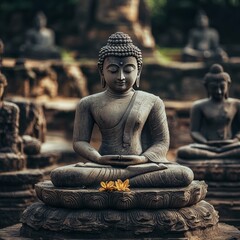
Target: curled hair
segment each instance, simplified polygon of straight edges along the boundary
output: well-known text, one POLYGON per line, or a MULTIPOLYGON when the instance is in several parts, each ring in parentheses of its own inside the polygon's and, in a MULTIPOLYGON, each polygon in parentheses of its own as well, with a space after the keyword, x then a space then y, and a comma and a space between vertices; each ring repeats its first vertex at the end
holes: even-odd
POLYGON ((99 56, 98 64, 102 72, 103 68, 103 65, 105 58, 110 56, 123 57, 127 57, 131 56, 136 58, 138 67, 138 71, 141 68, 142 64, 142 53, 140 49, 136 46, 133 44, 132 40, 129 35, 121 32, 116 32, 109 37, 107 44, 100 49, 99 56))
POLYGON ((205 86, 210 82, 213 81, 225 81, 229 84, 231 83, 231 79, 228 73, 224 72, 223 67, 219 64, 213 64, 210 69, 210 70, 204 77, 203 82, 205 86))

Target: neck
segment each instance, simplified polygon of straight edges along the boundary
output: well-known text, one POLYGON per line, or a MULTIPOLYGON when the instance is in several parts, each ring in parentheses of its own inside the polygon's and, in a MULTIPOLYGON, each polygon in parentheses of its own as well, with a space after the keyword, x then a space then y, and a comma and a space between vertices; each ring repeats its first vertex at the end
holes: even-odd
POLYGON ((109 88, 107 88, 106 91, 105 91, 108 96, 112 98, 124 98, 128 96, 130 96, 136 91, 132 88, 127 91, 122 93, 114 92, 109 88))
POLYGON ((212 102, 218 103, 222 103, 225 102, 226 98, 225 100, 225 97, 220 99, 212 98, 213 97, 210 98, 212 102))

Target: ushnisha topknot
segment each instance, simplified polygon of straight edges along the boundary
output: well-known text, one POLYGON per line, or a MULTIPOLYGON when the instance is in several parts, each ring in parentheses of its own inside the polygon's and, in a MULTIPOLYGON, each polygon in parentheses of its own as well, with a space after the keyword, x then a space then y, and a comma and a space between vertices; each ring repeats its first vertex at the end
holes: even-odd
POLYGON ((213 81, 223 81, 223 80, 229 83, 231 83, 231 79, 228 73, 224 72, 223 68, 222 66, 218 64, 215 64, 211 66, 210 70, 205 76, 203 80, 205 86, 206 85, 210 82, 213 81))
POLYGON ((100 50, 99 55, 99 59, 98 64, 102 72, 103 68, 103 63, 105 58, 111 56, 123 57, 127 57, 132 56, 136 58, 138 66, 138 69, 140 69, 142 65, 142 53, 140 49, 136 46, 133 44, 132 40, 129 35, 122 32, 116 32, 110 36, 107 42, 107 45, 103 46, 100 50))

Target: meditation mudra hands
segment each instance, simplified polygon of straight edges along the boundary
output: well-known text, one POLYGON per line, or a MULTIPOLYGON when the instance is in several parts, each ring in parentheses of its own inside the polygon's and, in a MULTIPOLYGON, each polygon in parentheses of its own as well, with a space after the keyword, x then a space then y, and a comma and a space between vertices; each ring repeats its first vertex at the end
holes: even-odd
POLYGON ((138 164, 147 163, 148 160, 147 159, 145 156, 129 155, 103 155, 105 156, 101 156, 97 162, 101 164, 105 164, 113 166, 125 166, 134 165, 138 164))
MULTIPOLYGON (((130 165, 135 165, 140 164, 147 163, 148 159, 144 156, 130 155, 103 155, 105 156, 100 156, 96 161, 97 164, 102 165, 108 165, 113 166, 126 167, 130 165)), ((82 166, 81 162, 78 164, 74 165, 76 166, 82 166)))

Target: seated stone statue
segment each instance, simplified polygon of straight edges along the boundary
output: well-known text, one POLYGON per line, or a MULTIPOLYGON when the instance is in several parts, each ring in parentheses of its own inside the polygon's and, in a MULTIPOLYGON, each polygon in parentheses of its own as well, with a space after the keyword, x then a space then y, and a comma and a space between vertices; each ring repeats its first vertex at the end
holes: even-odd
POLYGON ((50 29, 46 28, 46 26, 47 20, 45 15, 41 12, 38 12, 35 18, 34 24, 35 22, 34 28, 31 29, 27 31, 24 45, 21 47, 20 52, 21 57, 23 57, 35 59, 59 59, 60 57, 59 51, 55 45, 55 39, 54 32, 50 29))
POLYGON ((109 37, 108 43, 100 50, 98 66, 103 87, 106 86, 106 90, 102 92, 82 98, 77 107, 74 126, 73 147, 76 152, 88 162, 58 168, 51 172, 51 180, 55 186, 74 187, 83 187, 98 186, 101 181, 105 181, 121 179, 130 179, 130 183, 132 187, 166 187, 187 186, 193 181, 193 173, 189 168, 170 163, 166 158, 166 154, 169 146, 169 134, 167 120, 164 105, 160 98, 151 94, 141 91, 137 91, 133 89, 133 85, 139 86, 140 76, 142 65, 142 55, 140 49, 133 45, 131 38, 126 34, 118 32, 109 37), (90 145, 91 135, 95 123, 99 127, 102 137, 101 147, 98 151, 90 145))
POLYGON ((208 98, 196 101, 193 105, 191 112, 191 136, 196 143, 186 146, 180 148, 177 154, 180 159, 190 160, 199 159, 203 160, 212 159, 239 159, 240 153, 240 141, 239 143, 240 135, 240 101, 237 99, 229 98, 228 96, 229 86, 231 82, 230 76, 225 72, 223 70, 222 66, 215 64, 211 68, 209 73, 207 73, 204 78, 204 84, 208 93, 208 98))
POLYGON ((226 61, 228 57, 227 55, 219 45, 219 37, 218 33, 215 29, 211 28, 209 28, 209 21, 207 16, 204 12, 200 11, 196 18, 196 28, 195 28, 191 30, 188 38, 188 42, 187 46, 183 49, 183 56, 182 54, 183 61, 189 62, 194 61, 203 61, 207 60, 218 61, 226 61))
POLYGON ((14 104, 9 102, 3 101, 4 90, 7 85, 7 81, 4 75, 0 73, 0 153, 19 153, 18 145, 20 141, 20 139, 18 133, 18 129, 19 111, 18 107, 14 104))

